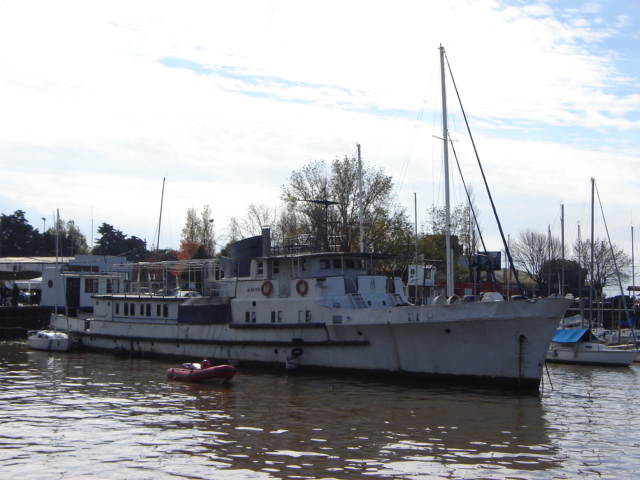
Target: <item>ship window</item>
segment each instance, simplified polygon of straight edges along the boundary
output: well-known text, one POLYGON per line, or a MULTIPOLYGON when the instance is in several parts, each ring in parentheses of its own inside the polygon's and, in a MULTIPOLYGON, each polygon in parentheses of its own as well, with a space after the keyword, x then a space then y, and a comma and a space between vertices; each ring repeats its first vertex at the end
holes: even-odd
POLYGON ((161 305, 159 304, 157 304, 156 312, 156 316, 160 317, 161 313, 161 305))
POLYGON ((282 323, 282 311, 278 311, 277 315, 278 315, 277 319, 277 323, 282 323))
POLYGON ((115 314, 118 315, 119 313, 119 303, 116 303, 115 306, 115 314))
POLYGON ((112 286, 111 281, 112 280, 108 279, 106 281, 106 293, 112 293, 112 286))
POLYGON ((98 293, 98 280, 89 279, 85 279, 85 293, 98 293))
POLYGON ((169 315, 169 313, 168 304, 164 304, 163 307, 163 317, 168 317, 169 315))
POLYGON ((250 312, 246 312, 245 317, 245 321, 246 323, 250 323, 250 312))
POLYGON ((311 322, 311 312, 312 311, 308 310, 306 312, 305 320, 307 323, 311 322))
POLYGON ((135 316, 135 305, 136 304, 132 303, 130 305, 130 314, 131 316, 135 316))
POLYGON ((278 274, 279 272, 279 262, 278 260, 274 260, 273 263, 273 274, 278 274))
POLYGON ((321 259, 320 262, 320 269, 329 269, 330 267, 330 260, 328 259, 321 259))
POLYGON ((275 323, 276 319, 276 312, 274 311, 269 312, 271 313, 271 323, 275 323))
POLYGON ((254 311, 252 312, 251 313, 251 323, 256 323, 256 312, 254 311))
POLYGON ((262 261, 258 261, 260 262, 257 262, 257 276, 263 276, 263 270, 264 272, 263 263, 262 261))
POLYGON ((355 263, 353 259, 346 259, 345 262, 345 266, 347 269, 351 269, 355 268, 355 263))
POLYGON ((146 316, 150 317, 151 315, 151 304, 146 304, 146 316))
POLYGON ((119 280, 117 279, 113 279, 115 280, 111 280, 111 285, 112 293, 119 293, 119 280))
POLYGON ((336 259, 333 259, 333 268, 336 269, 341 269, 342 267, 342 262, 340 258, 336 259))
POLYGON ((129 315, 129 305, 128 303, 124 303, 124 314, 125 316, 129 315))

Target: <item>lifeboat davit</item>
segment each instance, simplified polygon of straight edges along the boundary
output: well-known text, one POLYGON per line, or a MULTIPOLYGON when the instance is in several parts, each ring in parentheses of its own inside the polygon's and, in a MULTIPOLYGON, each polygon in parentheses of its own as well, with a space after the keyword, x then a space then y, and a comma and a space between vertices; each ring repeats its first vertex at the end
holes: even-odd
POLYGON ((220 382, 231 380, 236 374, 236 368, 231 365, 222 365, 212 366, 205 360, 202 365, 195 363, 191 364, 189 363, 185 364, 181 367, 169 368, 167 371, 167 378, 171 380, 193 382, 222 381, 220 382))

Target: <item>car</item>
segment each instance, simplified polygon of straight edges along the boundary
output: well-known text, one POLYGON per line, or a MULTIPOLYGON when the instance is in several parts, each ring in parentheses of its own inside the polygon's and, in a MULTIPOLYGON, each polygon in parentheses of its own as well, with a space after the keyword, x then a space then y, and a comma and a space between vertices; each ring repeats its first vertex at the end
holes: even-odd
POLYGON ((21 303, 26 304, 30 304, 34 302, 35 300, 35 292, 24 291, 20 291, 18 297, 18 302, 21 303))
POLYGON ((201 295, 199 292, 193 291, 177 291, 176 294, 179 297, 185 297, 189 298, 196 297, 201 297, 201 295))
POLYGON ((163 296, 176 296, 176 291, 172 289, 164 289, 156 292, 156 295, 163 296))

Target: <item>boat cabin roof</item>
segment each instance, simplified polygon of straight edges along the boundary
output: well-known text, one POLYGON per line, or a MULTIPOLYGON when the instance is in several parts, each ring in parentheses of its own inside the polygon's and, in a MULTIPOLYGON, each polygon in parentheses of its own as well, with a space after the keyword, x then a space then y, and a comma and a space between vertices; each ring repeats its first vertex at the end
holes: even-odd
POLYGON ((591 341, 590 329, 586 328, 581 328, 579 329, 558 329, 555 334, 552 341, 558 343, 574 343, 580 341, 591 341))

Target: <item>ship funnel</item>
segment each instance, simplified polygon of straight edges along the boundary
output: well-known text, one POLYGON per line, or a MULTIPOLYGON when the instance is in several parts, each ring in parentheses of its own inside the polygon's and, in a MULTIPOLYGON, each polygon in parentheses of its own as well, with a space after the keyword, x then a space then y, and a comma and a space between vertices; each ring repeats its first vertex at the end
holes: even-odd
POLYGON ((271 254, 271 247, 270 230, 270 226, 262 226, 262 257, 269 257, 271 254))

